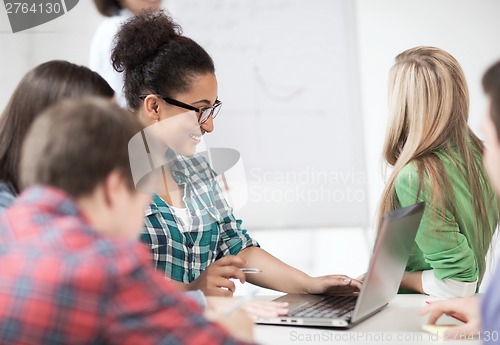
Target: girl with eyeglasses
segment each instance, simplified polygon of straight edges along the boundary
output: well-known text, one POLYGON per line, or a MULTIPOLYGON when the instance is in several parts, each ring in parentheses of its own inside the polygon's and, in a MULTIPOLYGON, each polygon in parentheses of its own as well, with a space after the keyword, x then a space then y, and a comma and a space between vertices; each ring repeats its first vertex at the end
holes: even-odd
POLYGON ((162 170, 165 189, 163 194, 155 194, 146 212, 145 229, 140 239, 150 247, 155 266, 165 272, 166 276, 180 283, 186 290, 201 290, 207 295, 231 296, 236 288, 231 278, 284 292, 317 294, 322 293, 357 293, 361 286, 360 282, 345 276, 335 275, 312 277, 282 262, 262 249, 242 226, 225 199, 213 171, 202 156, 195 153, 202 136, 214 130, 214 119, 221 107, 214 64, 207 52, 193 40, 181 34, 181 28, 162 12, 136 16, 125 24, 117 34, 112 59, 115 69, 125 73, 125 95, 130 109, 137 114, 146 127, 164 122, 162 139, 171 163, 162 170), (242 269, 248 267, 260 268, 262 272, 246 276, 242 269))

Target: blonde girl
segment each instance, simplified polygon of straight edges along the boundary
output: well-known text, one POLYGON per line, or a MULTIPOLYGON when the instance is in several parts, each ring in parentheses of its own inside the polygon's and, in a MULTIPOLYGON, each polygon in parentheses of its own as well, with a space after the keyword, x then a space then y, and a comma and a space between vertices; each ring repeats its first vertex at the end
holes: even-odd
POLYGON ((485 257, 498 221, 498 206, 495 194, 483 167, 482 156, 484 145, 468 126, 469 104, 469 95, 463 71, 454 57, 439 48, 429 47, 417 47, 405 51, 398 55, 390 72, 389 89, 389 121, 383 152, 384 159, 393 169, 382 196, 379 215, 379 222, 384 212, 420 201, 426 201, 426 208, 401 285, 403 290, 445 297, 472 295, 477 291, 485 270, 485 257))

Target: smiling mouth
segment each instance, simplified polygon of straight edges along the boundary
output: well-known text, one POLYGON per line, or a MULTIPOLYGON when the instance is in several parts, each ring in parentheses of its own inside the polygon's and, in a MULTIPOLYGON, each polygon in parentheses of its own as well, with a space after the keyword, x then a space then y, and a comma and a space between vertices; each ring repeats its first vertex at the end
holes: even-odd
POLYGON ((198 136, 193 134, 189 134, 189 137, 195 141, 198 142, 202 141, 201 140, 201 136, 198 136))

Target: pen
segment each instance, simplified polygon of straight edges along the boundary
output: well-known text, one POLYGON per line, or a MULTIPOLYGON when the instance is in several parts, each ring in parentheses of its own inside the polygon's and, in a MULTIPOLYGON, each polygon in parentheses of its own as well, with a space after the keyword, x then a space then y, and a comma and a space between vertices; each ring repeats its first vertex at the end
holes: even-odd
POLYGON ((240 268, 240 269, 243 273, 248 274, 259 273, 263 271, 257 268, 240 268))
MULTIPOLYGON (((461 315, 456 313, 452 313, 450 314, 446 314, 462 322, 466 323, 468 321, 461 315)), ((430 304, 429 305, 433 302, 427 301, 426 300, 426 304, 430 304)))

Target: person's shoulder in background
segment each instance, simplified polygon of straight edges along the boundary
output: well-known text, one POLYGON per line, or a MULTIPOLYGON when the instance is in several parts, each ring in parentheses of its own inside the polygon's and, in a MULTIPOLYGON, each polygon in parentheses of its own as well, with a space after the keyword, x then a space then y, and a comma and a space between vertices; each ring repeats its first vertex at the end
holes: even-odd
POLYGON ((16 193, 15 192, 8 183, 0 181, 0 213, 1 213, 6 209, 11 206, 14 201, 16 197, 16 193))
POLYGON ((102 69, 103 60, 108 64, 106 59, 103 59, 103 54, 105 54, 108 60, 111 54, 111 52, 113 39, 120 25, 134 15, 129 11, 125 9, 120 11, 118 15, 107 17, 100 23, 95 32, 91 42, 90 51, 89 67, 93 70, 99 73, 102 69))

